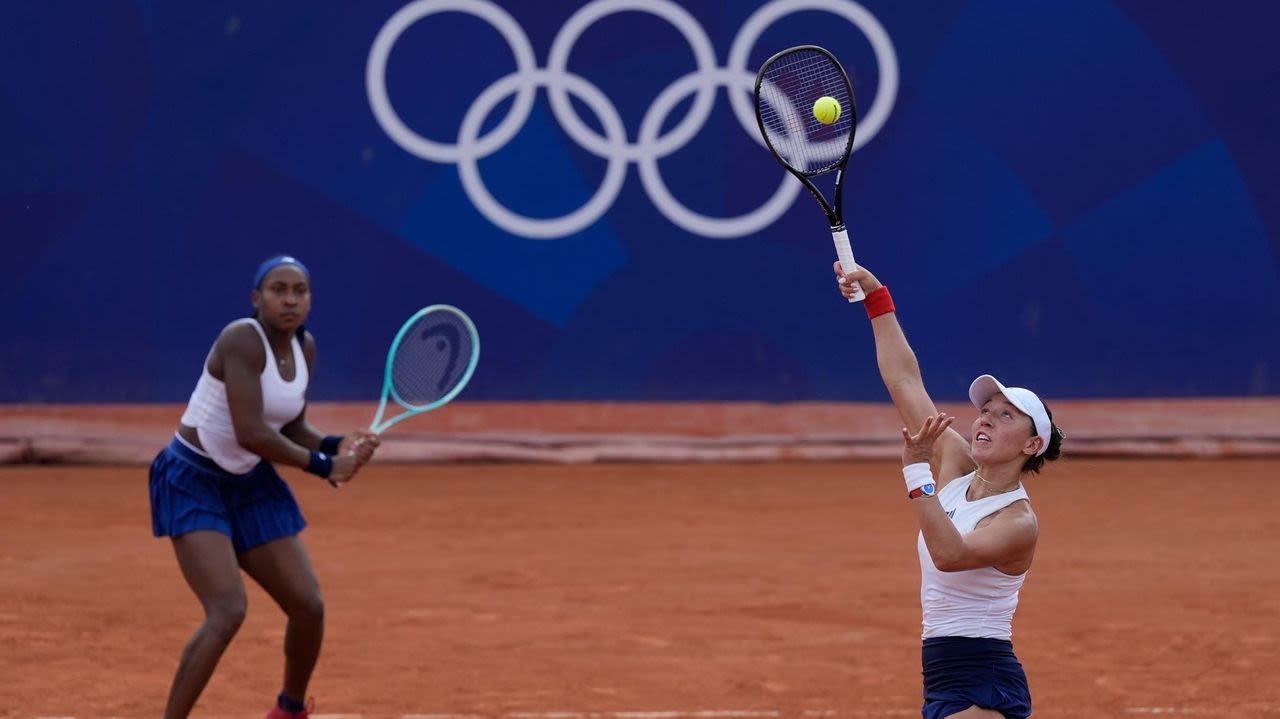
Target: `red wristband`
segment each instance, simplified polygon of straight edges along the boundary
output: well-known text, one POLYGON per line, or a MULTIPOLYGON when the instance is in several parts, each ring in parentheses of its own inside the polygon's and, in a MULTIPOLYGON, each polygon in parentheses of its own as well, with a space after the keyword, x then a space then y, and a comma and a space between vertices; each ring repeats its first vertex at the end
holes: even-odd
POLYGON ((895 311, 895 307, 887 286, 882 285, 881 287, 872 292, 867 294, 864 301, 864 305, 869 318, 873 319, 884 314, 895 311))

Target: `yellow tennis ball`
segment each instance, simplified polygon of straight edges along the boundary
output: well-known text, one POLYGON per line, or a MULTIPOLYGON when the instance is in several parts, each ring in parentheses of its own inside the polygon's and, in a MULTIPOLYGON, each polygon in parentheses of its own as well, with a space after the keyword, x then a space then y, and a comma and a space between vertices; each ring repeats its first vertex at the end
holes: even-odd
POLYGON ((837 121, 843 112, 840 103, 835 98, 828 96, 823 96, 816 100, 813 107, 813 113, 816 120, 821 123, 828 125, 837 121))

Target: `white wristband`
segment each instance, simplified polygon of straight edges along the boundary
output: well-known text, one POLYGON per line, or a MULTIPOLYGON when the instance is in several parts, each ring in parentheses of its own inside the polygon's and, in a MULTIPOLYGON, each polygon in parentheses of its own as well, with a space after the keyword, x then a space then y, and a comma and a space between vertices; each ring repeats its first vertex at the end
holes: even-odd
POLYGON ((903 466, 903 475, 905 480, 908 493, 926 485, 934 483, 934 480, 930 466, 927 462, 921 462, 903 466))

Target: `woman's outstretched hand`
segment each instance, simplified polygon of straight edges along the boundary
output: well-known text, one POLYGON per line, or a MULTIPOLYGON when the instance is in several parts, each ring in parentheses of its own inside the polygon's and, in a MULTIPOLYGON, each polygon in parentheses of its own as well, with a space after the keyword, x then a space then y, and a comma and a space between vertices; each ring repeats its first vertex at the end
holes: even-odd
POLYGON ((919 432, 915 434, 910 433, 907 428, 901 428, 904 442, 903 461, 904 466, 917 463, 929 463, 932 457, 934 444, 952 424, 955 418, 941 411, 938 415, 931 415, 926 418, 919 432))

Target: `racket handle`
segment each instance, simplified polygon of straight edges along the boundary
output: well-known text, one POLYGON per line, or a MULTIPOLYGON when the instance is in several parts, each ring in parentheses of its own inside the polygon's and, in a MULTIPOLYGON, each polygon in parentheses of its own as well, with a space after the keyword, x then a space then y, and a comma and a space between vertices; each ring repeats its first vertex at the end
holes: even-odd
MULTIPOLYGON (((852 272, 857 266, 854 259, 846 227, 842 225, 831 229, 839 261, 843 270, 847 273, 852 272)), ((855 294, 847 300, 851 303, 860 302, 865 299, 865 294, 859 284, 854 282, 855 294)))

